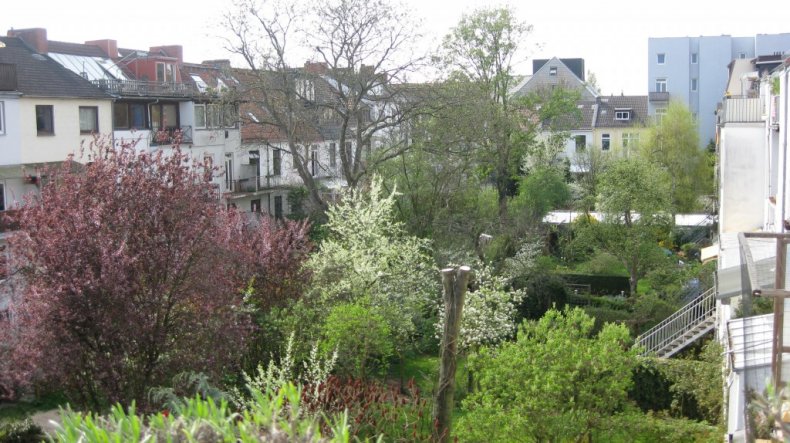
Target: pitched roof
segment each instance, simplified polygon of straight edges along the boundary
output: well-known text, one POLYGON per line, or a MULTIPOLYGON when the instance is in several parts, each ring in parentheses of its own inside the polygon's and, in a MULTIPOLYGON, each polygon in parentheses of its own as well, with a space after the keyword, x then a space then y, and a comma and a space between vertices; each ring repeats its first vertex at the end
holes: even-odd
POLYGON ((608 97, 598 97, 598 104, 599 108, 595 126, 608 128, 627 127, 643 126, 647 125, 649 121, 648 114, 648 96, 615 96, 613 95, 608 97), (627 120, 616 120, 616 111, 626 111, 630 111, 630 118, 627 120))
POLYGON ((5 47, 0 48, 0 63, 15 65, 16 69, 17 85, 16 90, 24 95, 40 97, 58 97, 79 98, 110 99, 111 97, 94 86, 90 82, 65 68, 47 56, 38 54, 19 38, 11 37, 0 37, 0 42, 4 43, 5 47))
POLYGON ((522 96, 534 91, 553 88, 558 86, 570 89, 576 89, 581 91, 583 100, 593 100, 598 94, 594 91, 566 65, 559 59, 554 57, 544 62, 539 64, 539 68, 534 72, 532 76, 525 77, 523 81, 512 89, 513 96, 522 96))

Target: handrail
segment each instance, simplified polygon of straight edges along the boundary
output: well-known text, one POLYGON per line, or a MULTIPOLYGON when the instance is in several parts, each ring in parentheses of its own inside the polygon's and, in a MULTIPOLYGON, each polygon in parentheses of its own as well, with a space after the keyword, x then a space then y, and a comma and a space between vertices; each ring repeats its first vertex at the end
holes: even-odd
POLYGON ((637 337, 636 344, 644 348, 643 355, 657 353, 678 338, 715 314, 715 287, 711 287, 695 299, 649 330, 637 337))

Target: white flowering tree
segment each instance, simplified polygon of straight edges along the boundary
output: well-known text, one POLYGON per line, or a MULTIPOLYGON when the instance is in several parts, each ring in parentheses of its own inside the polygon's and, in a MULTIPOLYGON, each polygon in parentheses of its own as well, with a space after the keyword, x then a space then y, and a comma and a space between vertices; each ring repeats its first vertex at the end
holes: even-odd
MULTIPOLYGON (((524 291, 508 289, 509 281, 507 277, 494 275, 489 267, 480 265, 475 268, 476 289, 467 293, 465 298, 461 325, 459 351, 468 352, 484 345, 494 345, 507 338, 515 335, 516 328, 515 319, 518 305, 524 297, 524 291)), ((439 335, 443 328, 443 317, 440 317, 435 329, 439 335)))
POLYGON ((363 303, 388 323, 396 353, 400 355, 411 345, 416 331, 415 322, 436 298, 439 290, 438 276, 430 254, 429 241, 407 235, 402 223, 395 220, 393 213, 396 195, 394 191, 388 195, 383 190, 381 177, 375 176, 368 190, 353 190, 346 193, 339 204, 331 207, 327 213, 329 236, 321 245, 320 250, 308 260, 307 265, 313 274, 313 295, 330 310, 332 306, 342 303, 363 303))

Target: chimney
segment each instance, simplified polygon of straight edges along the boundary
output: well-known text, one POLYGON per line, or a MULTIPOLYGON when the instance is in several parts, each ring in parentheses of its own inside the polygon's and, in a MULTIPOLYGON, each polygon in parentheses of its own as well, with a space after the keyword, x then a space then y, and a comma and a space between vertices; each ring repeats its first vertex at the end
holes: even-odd
POLYGON ((7 37, 17 37, 21 39, 34 49, 36 51, 41 54, 46 54, 48 51, 48 47, 47 32, 45 28, 32 28, 28 29, 22 29, 16 30, 12 29, 7 32, 7 37))
POLYGON ((165 53, 169 57, 176 58, 179 64, 183 64, 183 47, 180 45, 167 45, 163 46, 150 47, 150 52, 157 52, 161 51, 165 53))
POLYGON ((217 69, 225 70, 229 70, 231 68, 231 64, 229 59, 218 59, 214 60, 205 60, 200 64, 207 66, 217 69))
POLYGON ((118 57, 117 41, 110 39, 105 39, 101 40, 85 41, 86 45, 98 46, 109 58, 113 59, 117 59, 118 57))
POLYGON ((324 62, 314 62, 306 61, 304 67, 305 72, 309 74, 320 75, 326 74, 328 71, 328 65, 324 62))

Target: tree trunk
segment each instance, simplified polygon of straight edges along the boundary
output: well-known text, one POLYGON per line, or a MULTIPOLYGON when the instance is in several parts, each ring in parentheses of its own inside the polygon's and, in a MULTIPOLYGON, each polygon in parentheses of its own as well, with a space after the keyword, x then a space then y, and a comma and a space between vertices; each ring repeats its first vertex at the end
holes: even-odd
POLYGON ((444 324, 440 354, 440 365, 439 378, 433 411, 434 427, 434 440, 441 443, 450 441, 452 413, 454 402, 455 376, 457 365, 457 342, 460 330, 464 297, 471 268, 467 266, 462 266, 457 269, 446 268, 441 271, 444 290, 443 295, 445 305, 444 324))

